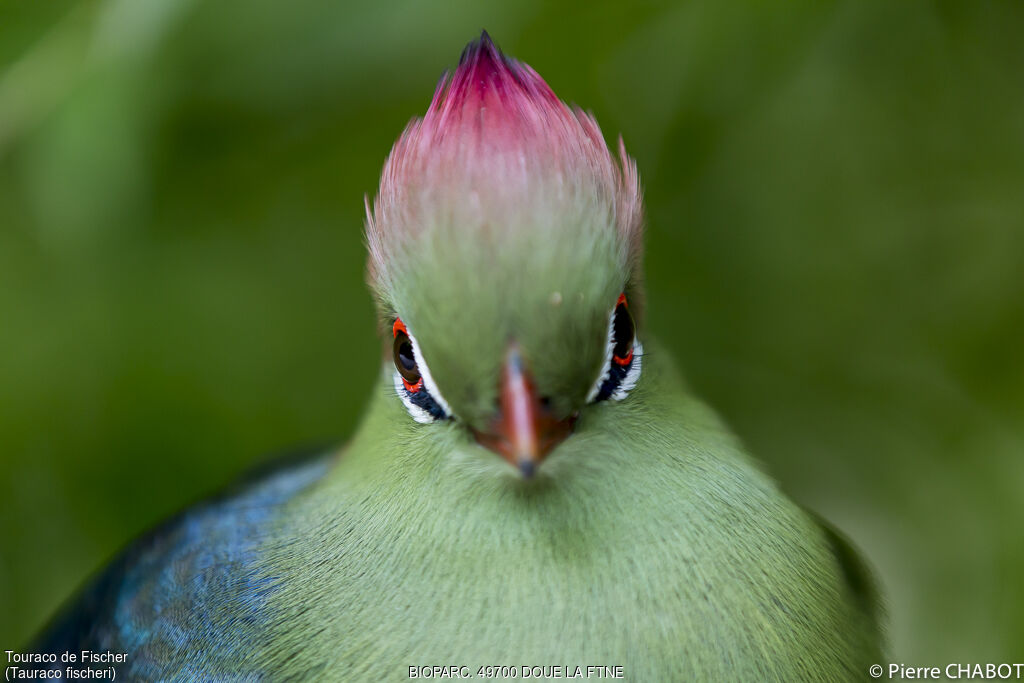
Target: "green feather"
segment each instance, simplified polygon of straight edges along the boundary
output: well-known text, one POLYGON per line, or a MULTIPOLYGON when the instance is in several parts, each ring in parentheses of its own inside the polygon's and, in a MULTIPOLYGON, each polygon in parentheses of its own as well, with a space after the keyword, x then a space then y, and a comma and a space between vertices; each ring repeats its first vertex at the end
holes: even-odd
MULTIPOLYGON (((849 581, 850 550, 836 554, 836 538, 781 494, 709 409, 688 395, 658 347, 654 347, 639 385, 624 402, 596 406, 582 418, 575 434, 553 453, 533 480, 524 481, 508 464, 473 444, 460 426, 446 422, 425 426, 412 422, 394 397, 379 391, 359 433, 326 477, 290 504, 269 552, 269 572, 281 585, 268 602, 278 626, 260 660, 263 666, 285 674, 327 670, 345 678, 394 678, 412 664, 451 662, 475 667, 491 664, 622 664, 628 680, 855 680, 880 657, 880 640, 871 605, 860 598, 864 588, 849 581)), ((390 370, 385 367, 380 385, 390 386, 390 370)))
POLYGON ((441 231, 429 232, 417 242, 419 258, 403 269, 403 276, 392 290, 390 303, 394 311, 384 313, 385 320, 400 316, 414 333, 440 391, 463 421, 477 426, 494 412, 501 363, 509 340, 515 337, 532 371, 540 394, 553 397, 560 403, 554 408, 565 415, 582 400, 600 371, 609 314, 627 279, 613 230, 589 231, 549 230, 514 234, 492 246, 441 231))

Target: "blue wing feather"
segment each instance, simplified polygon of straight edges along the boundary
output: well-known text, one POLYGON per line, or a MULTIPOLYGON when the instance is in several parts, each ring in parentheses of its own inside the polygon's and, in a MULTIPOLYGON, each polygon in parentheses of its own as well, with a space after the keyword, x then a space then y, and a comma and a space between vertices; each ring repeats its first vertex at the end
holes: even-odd
POLYGON ((83 650, 127 652, 127 662, 117 668, 131 680, 260 680, 259 672, 248 669, 265 633, 266 599, 275 589, 275 578, 264 568, 261 547, 273 530, 276 512, 298 493, 321 477, 329 466, 329 456, 320 456, 297 464, 291 461, 284 467, 250 478, 227 494, 188 509, 130 545, 66 607, 40 637, 31 651, 60 653, 83 650))

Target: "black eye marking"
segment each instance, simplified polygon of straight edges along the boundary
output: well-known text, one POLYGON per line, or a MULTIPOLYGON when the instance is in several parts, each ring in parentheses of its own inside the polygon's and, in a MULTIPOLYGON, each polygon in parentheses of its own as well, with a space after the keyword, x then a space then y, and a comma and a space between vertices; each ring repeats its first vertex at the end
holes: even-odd
POLYGON ((623 400, 635 386, 640 374, 641 366, 642 346, 635 336, 635 322, 629 310, 628 302, 624 293, 619 296, 610 318, 608 332, 608 349, 605 363, 600 376, 588 396, 588 401, 595 402, 611 399, 623 400))
POLYGON ((625 295, 621 294, 617 302, 613 315, 613 353, 612 360, 620 366, 627 366, 631 363, 633 356, 633 348, 635 333, 635 327, 632 316, 628 309, 628 305, 625 295))

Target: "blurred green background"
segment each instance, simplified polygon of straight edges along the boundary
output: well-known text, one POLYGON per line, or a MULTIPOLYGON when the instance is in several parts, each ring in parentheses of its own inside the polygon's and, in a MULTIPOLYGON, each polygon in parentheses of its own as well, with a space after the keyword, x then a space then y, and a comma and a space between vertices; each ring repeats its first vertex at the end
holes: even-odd
POLYGON ((911 665, 1021 660, 1024 647, 1024 2, 940 2, 526 3, 484 9, 476 1, 371 3, 0 0, 0 647, 17 648, 85 577, 135 534, 224 483, 269 452, 346 438, 357 420, 379 360, 371 302, 363 286, 362 195, 373 192, 384 157, 409 118, 425 110, 438 77, 484 26, 505 50, 532 64, 562 97, 593 110, 609 139, 621 132, 642 173, 648 205, 649 328, 671 345, 694 387, 723 414, 791 495, 845 530, 876 566, 888 601, 893 658, 911 665))

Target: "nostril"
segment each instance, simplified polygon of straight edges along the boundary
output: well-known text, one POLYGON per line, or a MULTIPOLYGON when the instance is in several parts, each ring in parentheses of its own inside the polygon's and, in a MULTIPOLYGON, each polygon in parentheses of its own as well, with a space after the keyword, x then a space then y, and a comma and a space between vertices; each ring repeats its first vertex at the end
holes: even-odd
POLYGON ((539 402, 542 408, 546 409, 550 409, 552 401, 551 396, 543 396, 539 398, 539 402))

